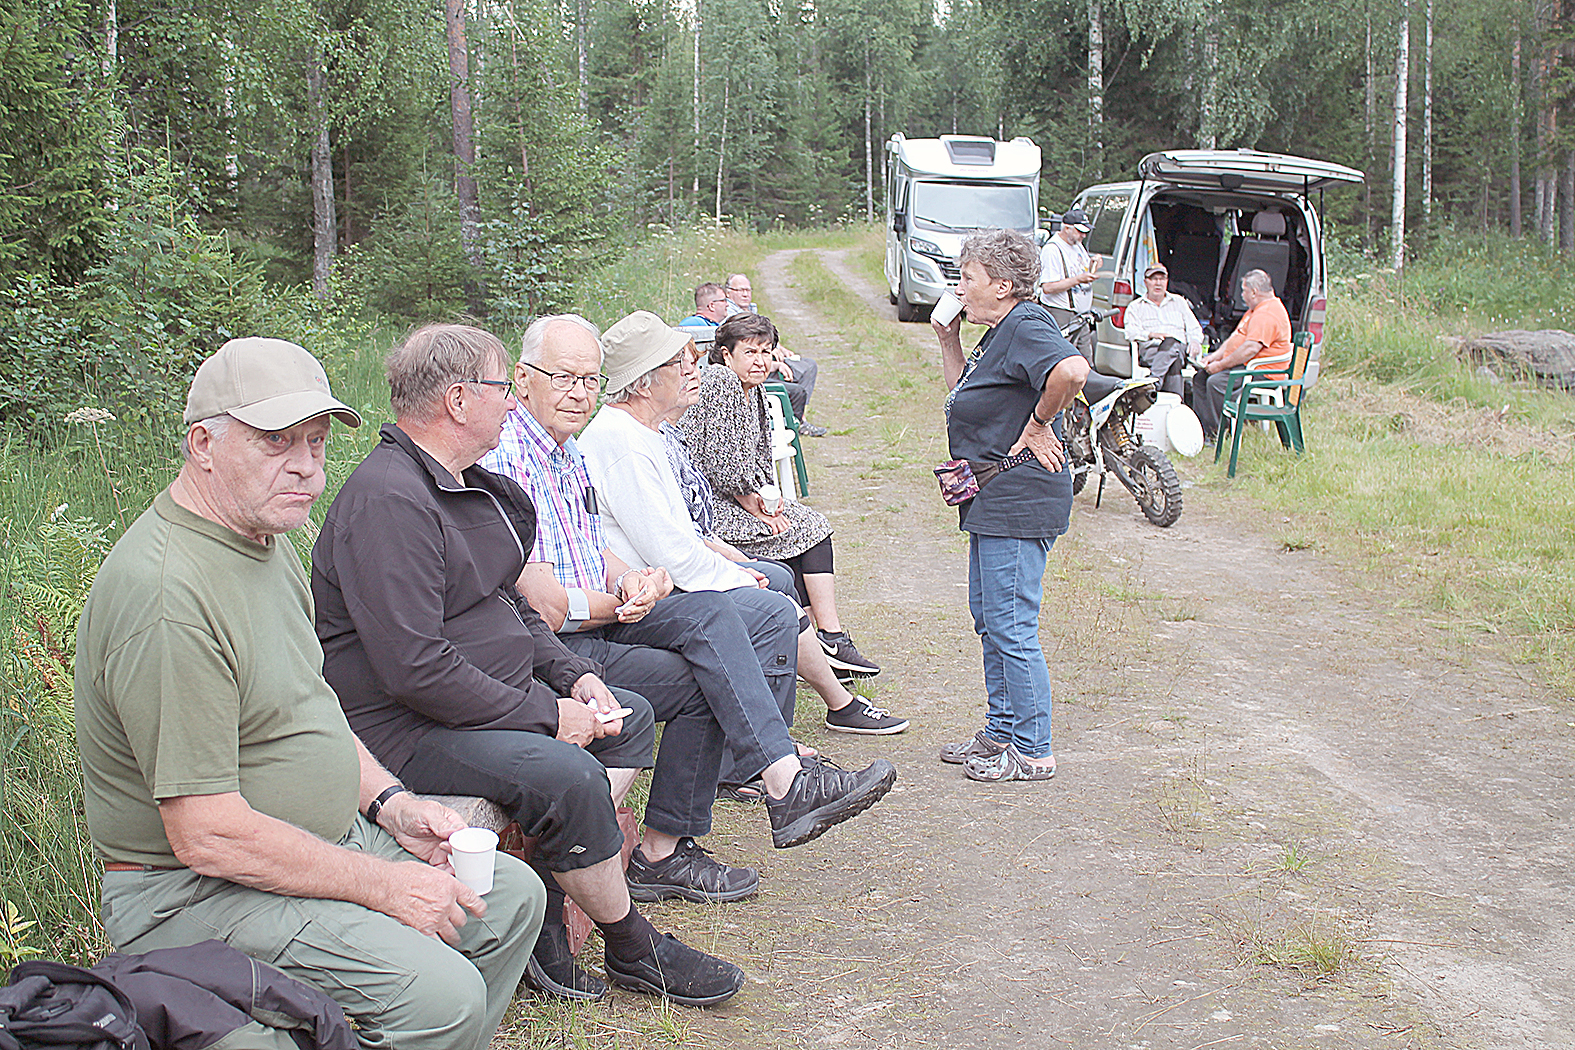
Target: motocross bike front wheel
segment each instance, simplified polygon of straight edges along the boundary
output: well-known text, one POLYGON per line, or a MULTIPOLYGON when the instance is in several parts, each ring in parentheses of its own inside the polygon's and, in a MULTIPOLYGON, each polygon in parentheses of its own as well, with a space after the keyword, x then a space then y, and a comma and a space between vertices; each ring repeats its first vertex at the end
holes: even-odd
POLYGON ((1182 509, 1182 495, 1180 483, 1173 466, 1163 452, 1156 447, 1148 445, 1139 445, 1131 451, 1127 461, 1133 485, 1133 494, 1139 506, 1150 522, 1158 526, 1167 527, 1179 519, 1182 509))

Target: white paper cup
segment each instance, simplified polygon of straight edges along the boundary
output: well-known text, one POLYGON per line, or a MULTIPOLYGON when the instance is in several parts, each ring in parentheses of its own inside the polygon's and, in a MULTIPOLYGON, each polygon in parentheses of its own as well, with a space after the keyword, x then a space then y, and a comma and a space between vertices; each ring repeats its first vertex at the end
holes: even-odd
POLYGON ((961 312, 965 304, 949 288, 940 298, 932 309, 931 316, 932 321, 941 325, 949 325, 961 312))
POLYGON ((782 493, 778 487, 771 484, 760 486, 757 492, 761 500, 764 513, 771 515, 776 515, 782 510, 783 504, 782 493))
POLYGON ((499 840, 498 835, 490 829, 475 827, 468 827, 453 833, 448 840, 451 850, 451 860, 457 878, 479 895, 487 894, 493 886, 496 853, 499 840))

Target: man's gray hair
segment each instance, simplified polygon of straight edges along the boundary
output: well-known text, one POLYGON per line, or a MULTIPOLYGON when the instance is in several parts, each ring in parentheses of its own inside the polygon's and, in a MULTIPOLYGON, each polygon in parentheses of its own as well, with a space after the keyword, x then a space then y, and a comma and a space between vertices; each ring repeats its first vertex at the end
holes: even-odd
POLYGON ((454 383, 485 378, 488 371, 509 369, 506 349, 496 336, 474 326, 455 324, 431 324, 415 330, 389 353, 385 360, 385 372, 390 388, 391 405, 397 419, 430 420, 446 392, 454 383))
POLYGON ((1017 230, 995 229, 973 234, 964 241, 959 257, 959 267, 973 261, 978 263, 992 281, 1006 279, 1010 281, 1013 298, 1021 300, 1031 299, 1036 295, 1040 271, 1039 250, 1031 239, 1017 230))
POLYGON ((1272 281, 1268 274, 1263 269, 1253 269, 1244 274, 1241 282, 1243 287, 1251 287, 1255 292, 1274 294, 1274 289, 1272 281))
POLYGON ((647 392, 653 385, 658 377, 659 370, 668 366, 665 362, 654 367, 631 382, 626 386, 616 392, 608 394, 604 397, 604 402, 608 404, 624 403, 630 400, 631 394, 647 392))
POLYGON ((596 342, 600 353, 604 354, 601 342, 601 332, 593 323, 577 314, 560 314, 540 317, 528 326, 521 339, 521 351, 519 361, 538 366, 543 355, 545 337, 547 329, 555 323, 564 322, 575 324, 588 331, 596 342))
POLYGON ((181 437, 180 448, 183 461, 190 462, 193 455, 189 439, 191 426, 202 426, 210 435, 214 441, 220 441, 227 435, 233 424, 239 422, 226 412, 194 422, 188 427, 186 433, 181 437))
POLYGON ((736 290, 733 288, 733 284, 736 279, 741 277, 748 281, 747 274, 741 273, 735 273, 728 276, 726 283, 726 291, 736 290))

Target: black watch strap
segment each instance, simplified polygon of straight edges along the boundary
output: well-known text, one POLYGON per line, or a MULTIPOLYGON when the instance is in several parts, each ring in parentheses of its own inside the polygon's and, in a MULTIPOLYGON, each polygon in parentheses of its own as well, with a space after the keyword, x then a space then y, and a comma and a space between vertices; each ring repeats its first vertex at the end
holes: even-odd
POLYGON ((369 822, 376 824, 378 816, 386 803, 394 796, 408 790, 404 785, 396 783, 382 791, 368 806, 365 815, 369 822))

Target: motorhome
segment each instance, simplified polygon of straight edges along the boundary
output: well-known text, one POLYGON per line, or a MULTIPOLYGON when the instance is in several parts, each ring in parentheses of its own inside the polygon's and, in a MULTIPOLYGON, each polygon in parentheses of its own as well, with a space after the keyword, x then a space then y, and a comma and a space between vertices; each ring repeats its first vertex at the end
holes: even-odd
POLYGON ((886 237, 885 275, 900 321, 924 320, 943 292, 957 284, 959 273, 957 260, 964 237, 983 228, 1011 228, 1034 236, 1037 228, 1041 150, 1026 136, 1003 142, 981 137, 944 135, 937 139, 908 139, 898 132, 887 143, 885 199, 886 237))
POLYGON ((1309 332, 1314 340, 1305 376, 1309 387, 1316 383, 1326 309, 1327 279, 1320 211, 1325 188, 1362 183, 1361 171, 1319 160, 1250 150, 1174 150, 1146 155, 1137 167, 1138 180, 1086 187, 1072 203, 1087 214, 1093 226, 1084 247, 1102 259, 1092 290, 1095 309, 1119 308, 1116 314, 1098 326, 1094 367, 1107 374, 1130 375, 1132 358, 1120 310, 1143 291, 1142 273, 1151 261, 1163 262, 1170 273, 1169 290, 1188 299, 1206 332, 1216 344, 1231 333, 1246 309, 1240 291, 1241 277, 1253 268, 1266 271, 1289 314, 1293 333, 1309 332))

